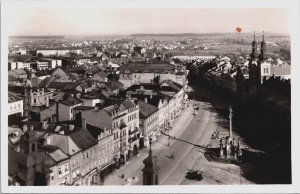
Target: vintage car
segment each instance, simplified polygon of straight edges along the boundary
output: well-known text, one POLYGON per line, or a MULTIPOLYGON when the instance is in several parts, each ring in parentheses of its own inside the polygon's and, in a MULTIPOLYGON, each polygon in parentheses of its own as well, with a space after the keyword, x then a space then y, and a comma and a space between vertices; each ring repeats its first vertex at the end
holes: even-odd
POLYGON ((187 172, 185 177, 188 179, 201 181, 203 178, 203 172, 202 172, 198 170, 192 170, 187 172))

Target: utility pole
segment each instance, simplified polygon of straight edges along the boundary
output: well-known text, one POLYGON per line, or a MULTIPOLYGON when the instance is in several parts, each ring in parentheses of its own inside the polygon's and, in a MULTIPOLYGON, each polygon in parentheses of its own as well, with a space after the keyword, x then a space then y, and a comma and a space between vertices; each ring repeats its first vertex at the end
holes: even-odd
POLYGON ((168 146, 170 146, 170 127, 168 123, 168 146))
POLYGON ((229 137, 232 138, 232 120, 233 114, 232 107, 229 107, 229 118, 230 126, 229 137))

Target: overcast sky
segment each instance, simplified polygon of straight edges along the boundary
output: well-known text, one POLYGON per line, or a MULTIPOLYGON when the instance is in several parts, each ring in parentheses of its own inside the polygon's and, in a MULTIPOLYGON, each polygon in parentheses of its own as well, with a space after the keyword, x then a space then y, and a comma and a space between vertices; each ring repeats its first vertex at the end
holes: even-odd
POLYGON ((243 32, 263 31, 270 32, 289 32, 289 15, 285 9, 275 9, 100 9, 98 10, 94 9, 90 10, 84 9, 42 9, 10 11, 7 15, 7 23, 6 27, 9 35, 91 35, 114 34, 152 33, 195 33, 218 32, 235 32, 236 27, 241 27, 243 32))

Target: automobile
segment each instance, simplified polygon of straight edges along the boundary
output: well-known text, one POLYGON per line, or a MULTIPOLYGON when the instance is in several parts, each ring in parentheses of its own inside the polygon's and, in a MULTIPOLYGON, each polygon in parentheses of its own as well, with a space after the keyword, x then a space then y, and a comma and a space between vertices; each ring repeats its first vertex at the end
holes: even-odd
POLYGON ((188 179, 192 180, 196 180, 201 181, 203 178, 203 172, 202 172, 198 170, 192 170, 187 172, 185 177, 188 179))

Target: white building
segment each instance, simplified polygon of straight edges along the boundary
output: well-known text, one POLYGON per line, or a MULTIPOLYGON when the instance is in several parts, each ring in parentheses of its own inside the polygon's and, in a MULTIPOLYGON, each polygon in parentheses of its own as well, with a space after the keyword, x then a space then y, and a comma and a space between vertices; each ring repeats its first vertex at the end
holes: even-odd
POLYGON ((9 63, 8 61, 9 68, 8 68, 9 70, 14 69, 31 69, 30 63, 19 62, 11 61, 9 63))
POLYGON ((46 88, 32 88, 30 91, 30 98, 31 100, 30 105, 33 106, 38 106, 36 107, 44 106, 49 107, 49 100, 53 98, 53 92, 49 90, 46 88))
POLYGON ((8 115, 19 114, 22 116, 23 116, 23 99, 21 98, 15 94, 11 92, 9 92, 8 95, 8 115))
POLYGON ((63 56, 67 54, 68 53, 73 53, 80 54, 82 53, 82 49, 78 49, 70 48, 71 49, 66 48, 63 48, 59 49, 38 49, 36 52, 37 56, 38 54, 42 54, 44 56, 63 56))
POLYGON ((49 68, 49 66, 48 62, 41 61, 37 61, 37 69, 40 70, 44 70, 49 68))
POLYGON ((62 65, 62 61, 57 59, 53 59, 45 58, 47 59, 42 59, 47 62, 48 62, 48 67, 53 69, 59 67, 63 66, 62 65))

